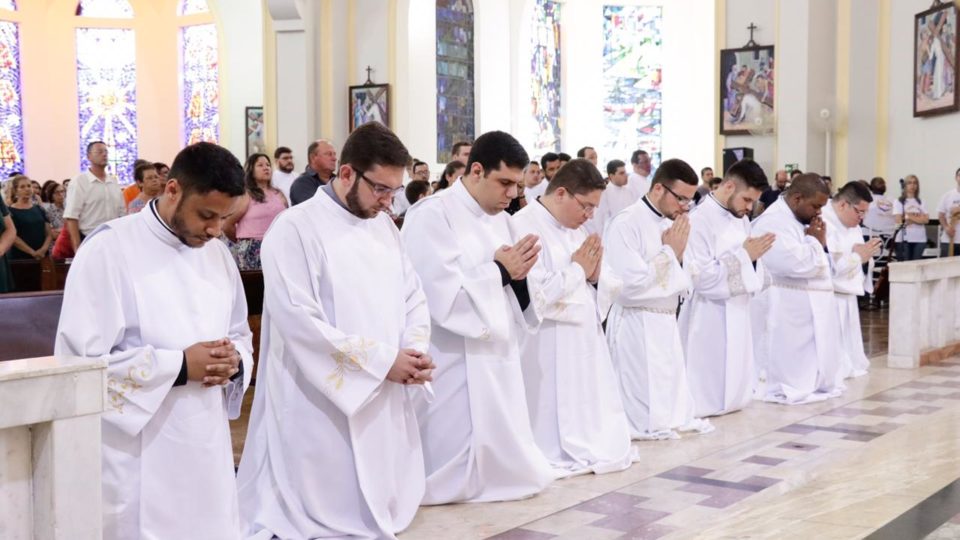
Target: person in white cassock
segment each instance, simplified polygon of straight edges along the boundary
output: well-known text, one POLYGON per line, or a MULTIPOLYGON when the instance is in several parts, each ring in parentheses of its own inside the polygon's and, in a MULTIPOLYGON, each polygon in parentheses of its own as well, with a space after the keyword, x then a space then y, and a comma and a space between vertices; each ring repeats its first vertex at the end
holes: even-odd
POLYGON ((254 403, 238 478, 241 511, 246 533, 250 538, 392 538, 411 523, 424 493, 424 467, 412 393, 424 391, 433 366, 427 353, 430 319, 420 283, 400 245, 399 234, 386 211, 402 186, 403 168, 410 156, 400 140, 381 123, 366 123, 351 133, 343 147, 338 175, 310 199, 280 215, 266 234, 261 254, 265 287, 263 334, 254 403))
POLYGON ((158 538, 238 539, 240 530, 232 448, 228 419, 238 418, 243 394, 252 371, 252 337, 247 322, 247 306, 239 272, 226 246, 218 240, 224 219, 235 211, 245 191, 241 165, 226 149, 205 142, 184 148, 174 159, 163 194, 139 213, 116 219, 98 227, 87 237, 72 264, 66 284, 55 344, 55 355, 102 358, 107 361, 107 406, 101 418, 104 539, 158 538))
POLYGON ((750 237, 749 215, 761 195, 770 185, 761 167, 753 160, 740 160, 729 168, 718 188, 707 195, 690 217, 690 234, 682 265, 691 277, 693 293, 680 309, 679 325, 686 360, 687 374, 697 416, 711 416, 729 413, 744 408, 753 397, 756 380, 753 362, 753 341, 750 312, 752 296, 764 287, 764 267, 756 262, 774 244, 775 236, 772 232, 758 237, 750 237))
POLYGON ((628 185, 628 180, 625 163, 620 160, 612 160, 607 164, 606 169, 608 176, 608 183, 602 193, 599 205, 594 214, 584 225, 584 229, 591 234, 596 234, 602 237, 605 226, 614 216, 637 201, 639 197, 628 185))
POLYGON ((882 242, 881 238, 873 238, 865 243, 860 226, 862 218, 866 213, 873 198, 870 190, 865 183, 853 181, 842 187, 829 203, 823 209, 823 219, 827 227, 827 244, 832 260, 832 278, 839 319, 839 329, 841 346, 839 352, 841 363, 839 376, 846 378, 864 375, 869 367, 869 362, 864 351, 857 298, 873 290, 872 281, 864 272, 863 265, 873 260, 873 256, 879 252, 882 242))
POLYGON ((524 383, 533 431, 538 445, 559 473, 564 475, 582 472, 606 473, 626 469, 632 462, 631 438, 602 328, 595 287, 600 274, 603 249, 598 235, 588 235, 582 226, 599 205, 605 182, 593 164, 585 159, 575 159, 564 165, 551 181, 544 195, 513 216, 513 225, 520 234, 534 234, 540 238, 543 249, 527 279, 538 284, 544 296, 543 321, 538 333, 521 337, 521 353, 524 383))
POLYGON ((691 288, 690 278, 681 266, 689 234, 689 219, 686 214, 696 190, 699 179, 691 167, 678 158, 663 162, 655 175, 649 192, 639 201, 619 214, 607 225, 603 240, 606 264, 600 278, 600 291, 613 299, 606 330, 612 360, 619 377, 620 390, 633 439, 662 439, 679 438, 678 431, 708 432, 713 429, 709 422, 695 418, 695 407, 688 383, 682 346, 677 325, 676 314, 681 295, 691 288))
POLYGON ((511 227, 509 217, 504 211, 516 195, 528 157, 521 145, 507 133, 497 131, 484 134, 473 143, 463 180, 436 195, 423 199, 408 211, 401 235, 404 247, 424 286, 432 323, 430 352, 437 366, 434 387, 436 395, 432 402, 422 402, 418 412, 427 478, 424 504, 513 500, 536 495, 556 476, 537 444, 531 430, 519 356, 519 334, 536 330, 540 322, 536 304, 543 305, 543 296, 526 277, 537 260, 540 246, 536 235, 518 236, 511 227))
POLYGON ((827 247, 826 226, 821 216, 821 210, 829 200, 829 189, 817 174, 807 173, 795 177, 789 189, 752 223, 751 235, 757 237, 771 232, 776 235, 776 242, 760 259, 771 278, 771 287, 764 292, 765 310, 755 316, 766 321, 765 334, 758 345, 766 361, 766 386, 759 391, 759 398, 785 404, 797 404, 826 399, 840 394, 843 388, 839 383, 840 353, 839 320, 834 297, 830 258, 827 247))

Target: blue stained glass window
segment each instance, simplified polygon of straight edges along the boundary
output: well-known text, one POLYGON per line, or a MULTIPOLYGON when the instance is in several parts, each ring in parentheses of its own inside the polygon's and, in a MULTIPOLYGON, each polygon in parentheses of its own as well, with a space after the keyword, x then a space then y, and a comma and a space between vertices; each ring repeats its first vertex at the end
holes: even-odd
POLYGON ((18 26, 14 22, 0 21, 0 177, 5 178, 13 171, 24 172, 23 118, 22 114, 20 76, 18 26))
POLYGON ((450 159, 453 144, 459 141, 472 141, 475 136, 474 71, 474 13, 472 0, 437 0, 436 6, 437 86, 437 148, 438 158, 442 163, 450 159))
POLYGON ((534 132, 530 134, 536 154, 559 151, 561 147, 561 67, 560 44, 560 3, 550 0, 537 0, 534 4, 531 67, 531 101, 534 132))
POLYGON ((76 11, 76 15, 85 17, 106 18, 133 18, 134 14, 132 7, 128 0, 81 0, 78 5, 76 11))
POLYGON ((206 0, 180 0, 178 4, 177 15, 181 16, 186 15, 190 15, 204 13, 209 13, 209 8, 206 0))
POLYGON ((109 147, 108 169, 116 175, 123 184, 133 182, 133 164, 137 158, 136 72, 135 59, 135 40, 134 31, 129 29, 78 28, 76 32, 77 40, 77 75, 78 87, 81 167, 85 170, 90 166, 86 156, 86 146, 90 141, 101 140, 109 147))
POLYGON ((181 90, 184 142, 187 145, 202 141, 217 143, 219 138, 219 71, 217 30, 214 24, 204 24, 181 28, 181 90))
POLYGON ((662 10, 661 6, 616 6, 608 5, 603 7, 603 34, 604 38, 603 67, 604 100, 603 105, 605 136, 602 156, 629 156, 634 150, 643 149, 649 153, 655 167, 661 160, 661 68, 662 64, 661 45, 662 10))

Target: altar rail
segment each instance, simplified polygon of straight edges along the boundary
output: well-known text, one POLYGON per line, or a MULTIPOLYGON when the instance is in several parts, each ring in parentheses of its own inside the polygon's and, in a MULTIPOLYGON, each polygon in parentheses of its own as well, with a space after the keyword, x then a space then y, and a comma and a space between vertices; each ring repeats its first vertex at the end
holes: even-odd
POLYGON ((960 317, 957 312, 960 307, 960 256, 935 259, 892 263, 890 267, 890 302, 888 366, 896 368, 914 368, 960 354, 960 317))

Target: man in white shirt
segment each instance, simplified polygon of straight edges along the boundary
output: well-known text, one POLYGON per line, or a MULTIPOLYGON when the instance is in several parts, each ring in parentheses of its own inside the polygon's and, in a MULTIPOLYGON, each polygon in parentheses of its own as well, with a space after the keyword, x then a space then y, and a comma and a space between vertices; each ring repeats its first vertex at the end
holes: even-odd
POLYGON ((840 377, 847 378, 864 375, 869 367, 869 361, 864 353, 857 298, 872 290, 872 280, 868 280, 862 266, 879 251, 882 240, 875 237, 865 243, 859 226, 861 219, 866 213, 872 197, 869 189, 862 182, 854 181, 844 185, 822 211, 827 230, 827 247, 830 252, 834 291, 839 315, 840 346, 840 377))
POLYGON ((527 204, 531 204, 536 201, 538 197, 544 194, 551 179, 561 166, 560 156, 554 152, 549 152, 541 156, 540 163, 540 180, 531 185, 524 185, 524 193, 527 204))
POLYGON ((585 223, 584 227, 589 233, 603 235, 605 225, 620 211, 635 203, 638 199, 634 191, 629 188, 625 163, 620 160, 611 160, 606 166, 608 177, 607 187, 602 194, 600 204, 592 218, 585 223))
POLYGON ((87 145, 87 158, 91 164, 89 169, 75 177, 69 184, 64 211, 64 225, 68 232, 74 251, 78 251, 82 240, 102 224, 125 215, 125 205, 122 190, 115 176, 107 172, 108 152, 106 144, 101 141, 94 141, 87 145))
POLYGON ((290 188, 295 180, 298 176, 294 171, 295 166, 293 153, 291 149, 287 147, 281 146, 276 149, 274 153, 274 157, 276 168, 273 173, 272 180, 273 186, 281 191, 284 195, 289 205, 290 197, 290 188))
MULTIPOLYGON (((138 213, 108 222, 91 232, 73 261, 66 285, 54 350, 57 357, 78 356, 106 360, 106 409, 101 418, 104 539, 112 540, 139 538, 173 539, 178 538, 233 539, 241 537, 229 419, 239 417, 242 397, 252 373, 252 336, 248 326, 246 298, 237 267, 226 246, 218 240, 225 218, 234 212, 246 193, 241 165, 227 149, 208 143, 197 143, 187 147, 176 156, 163 194, 138 213)), ((101 481, 97 476, 83 481, 101 481)))
POLYGON ((957 234, 957 229, 960 224, 960 168, 955 172, 955 179, 957 183, 957 188, 949 191, 943 195, 938 205, 938 213, 942 231, 940 239, 940 251, 941 257, 960 255, 960 235, 957 234))
POLYGON ((649 178, 652 170, 652 163, 649 153, 644 150, 640 149, 633 152, 631 156, 632 173, 628 177, 628 186, 634 193, 637 200, 647 194, 651 186, 649 178))

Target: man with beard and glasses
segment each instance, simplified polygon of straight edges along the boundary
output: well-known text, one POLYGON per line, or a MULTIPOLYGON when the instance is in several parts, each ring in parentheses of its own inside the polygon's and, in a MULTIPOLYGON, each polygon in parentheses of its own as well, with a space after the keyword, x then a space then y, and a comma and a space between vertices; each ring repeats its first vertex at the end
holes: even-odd
POLYGON ((754 336, 759 355, 766 368, 766 385, 758 394, 765 400, 785 404, 798 404, 821 400, 839 395, 843 388, 839 378, 841 349, 839 315, 836 307, 825 223, 821 216, 821 209, 829 202, 829 190, 818 174, 807 173, 797 176, 781 198, 777 200, 753 222, 751 232, 753 237, 761 237, 768 233, 776 234, 776 242, 760 259, 771 278, 771 287, 762 293, 764 309, 753 312, 756 328, 760 326, 762 333, 754 336))
POLYGON ((280 214, 264 237, 261 254, 265 286, 262 352, 246 444, 237 477, 245 534, 249 538, 392 538, 410 524, 424 495, 424 466, 413 397, 429 389, 433 364, 429 356, 430 320, 421 284, 402 248, 398 231, 386 211, 402 188, 404 167, 411 158, 401 141, 383 124, 371 122, 354 129, 343 146, 339 174, 312 198, 280 214))
POLYGON ((241 165, 227 150, 207 142, 183 148, 174 161, 162 195, 148 203, 144 211, 105 223, 90 233, 72 264, 66 284, 54 351, 58 357, 95 357, 107 361, 107 408, 102 417, 102 475, 104 538, 238 538, 240 530, 232 447, 228 420, 239 417, 242 395, 251 378, 252 338, 247 322, 247 306, 239 272, 226 246, 218 240, 224 220, 235 211, 245 190, 241 165))
POLYGON ((750 238, 750 223, 748 217, 763 192, 770 186, 762 168, 753 160, 741 160, 731 166, 717 189, 706 196, 690 218, 690 233, 682 267, 691 276, 693 295, 682 305, 679 322, 690 388, 694 398, 696 416, 701 417, 724 414, 741 409, 752 399, 756 381, 753 354, 753 341, 750 313, 753 295, 761 291, 764 283, 763 267, 756 262, 773 245, 775 238, 773 232, 750 238))
POLYGON ((612 360, 619 377, 621 395, 633 439, 658 440, 679 438, 678 431, 708 432, 714 429, 708 421, 697 419, 692 396, 689 389, 682 346, 677 326, 676 314, 680 298, 691 287, 690 279, 681 267, 689 234, 688 212, 699 180, 694 170, 683 160, 671 159, 664 162, 655 174, 649 192, 639 201, 617 214, 607 226, 603 238, 606 265, 600 276, 600 294, 611 294, 613 303, 606 329, 612 360))

